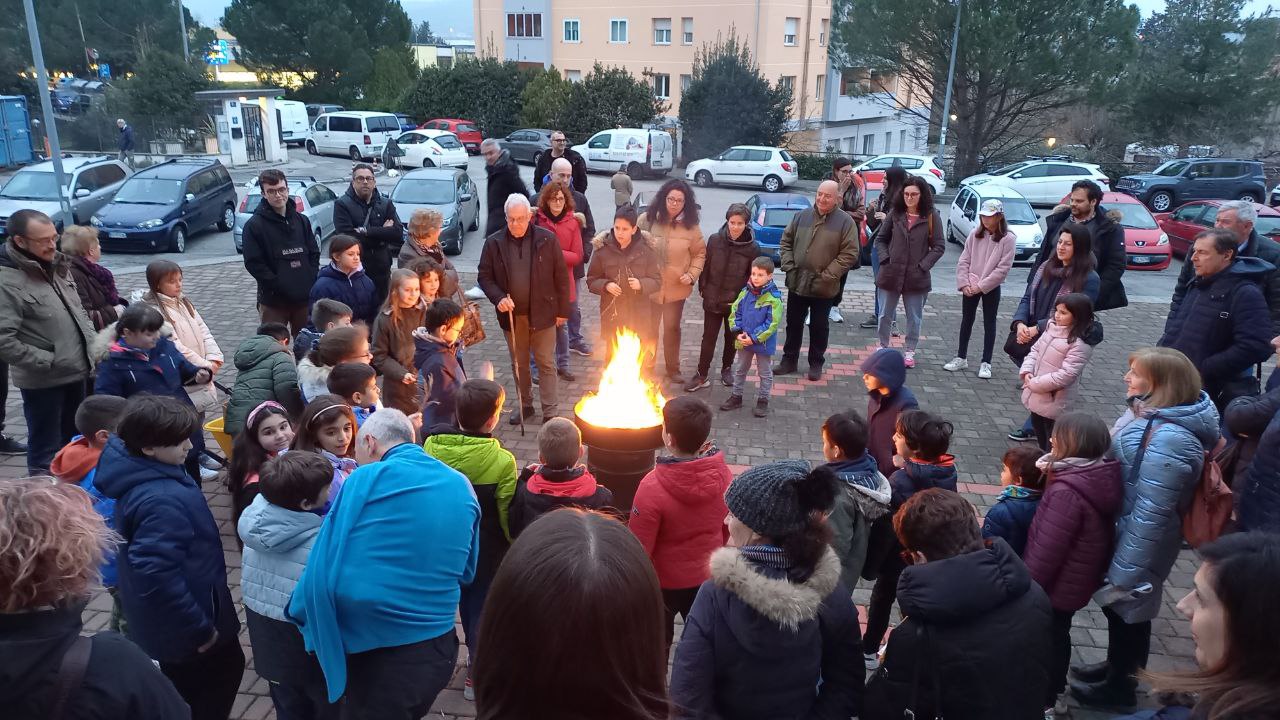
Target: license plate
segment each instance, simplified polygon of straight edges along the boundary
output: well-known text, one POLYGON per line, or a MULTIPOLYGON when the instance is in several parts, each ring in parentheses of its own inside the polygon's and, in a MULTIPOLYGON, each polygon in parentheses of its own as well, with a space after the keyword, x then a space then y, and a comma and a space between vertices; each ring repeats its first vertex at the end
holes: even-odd
POLYGON ((108 235, 109 238, 114 239, 124 239, 127 237, 125 232, 110 232, 108 235))
POLYGON ((1153 259, 1151 256, 1139 255, 1141 256, 1134 256, 1132 260, 1134 264, 1148 264, 1152 263, 1153 259))

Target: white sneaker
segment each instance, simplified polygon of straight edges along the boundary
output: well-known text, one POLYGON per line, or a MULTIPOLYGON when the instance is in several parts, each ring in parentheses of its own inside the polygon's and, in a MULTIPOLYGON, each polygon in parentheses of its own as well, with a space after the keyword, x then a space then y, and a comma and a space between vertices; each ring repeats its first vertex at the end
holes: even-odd
POLYGON ((904 363, 905 367, 910 369, 915 368, 916 364, 915 359, 915 351, 906 351, 904 354, 904 363))
POLYGON ((976 376, 982 379, 990 379, 992 376, 992 372, 990 363, 984 362, 980 364, 980 366, 976 376))
POLYGON ((474 300, 482 300, 486 298, 484 291, 477 285, 466 291, 464 295, 467 299, 474 300))
POLYGON ((810 319, 809 312, 806 312, 806 315, 804 321, 804 323, 807 327, 810 323, 810 319))
POLYGON ((837 323, 843 323, 844 319, 838 307, 833 306, 829 312, 829 321, 837 323))
POLYGON ((200 467, 200 472, 201 480, 206 482, 217 479, 219 475, 219 471, 217 470, 204 467, 200 467))
POLYGON ((959 357, 955 357, 950 361, 943 365, 943 370, 954 372, 968 368, 967 359, 959 357))

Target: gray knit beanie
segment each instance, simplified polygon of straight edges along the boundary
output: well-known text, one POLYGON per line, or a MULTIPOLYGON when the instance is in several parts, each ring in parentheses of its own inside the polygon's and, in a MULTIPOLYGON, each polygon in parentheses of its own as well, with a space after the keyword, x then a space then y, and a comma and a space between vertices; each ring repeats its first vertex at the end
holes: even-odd
POLYGON ((729 510, 735 517, 758 534, 771 538, 787 536, 804 528, 808 514, 802 507, 797 491, 797 483, 807 477, 811 469, 807 460, 782 460, 752 467, 737 476, 727 490, 725 500, 729 510))

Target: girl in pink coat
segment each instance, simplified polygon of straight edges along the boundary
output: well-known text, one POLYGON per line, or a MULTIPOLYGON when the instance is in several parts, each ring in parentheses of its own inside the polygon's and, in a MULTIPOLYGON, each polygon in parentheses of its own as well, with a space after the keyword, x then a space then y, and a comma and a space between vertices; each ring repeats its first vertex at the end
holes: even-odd
POLYGON ((957 288, 962 294, 962 314, 957 355, 943 366, 944 370, 955 372, 968 367, 967 354, 970 336, 980 303, 983 311, 983 349, 981 362, 977 374, 979 378, 991 379, 991 360, 996 334, 997 315, 1001 296, 1001 287, 1011 268, 1015 257, 1016 239, 1005 219, 1003 203, 997 199, 989 199, 983 203, 979 212, 980 222, 969 235, 957 263, 957 288))
POLYGON ((1020 368, 1020 376, 1023 383, 1022 402, 1031 414, 1032 424, 1039 446, 1047 452, 1055 420, 1067 411, 1074 400, 1079 379, 1096 343, 1086 341, 1085 334, 1097 330, 1093 321, 1092 301, 1083 293, 1071 293, 1057 298, 1053 319, 1036 341, 1020 368))

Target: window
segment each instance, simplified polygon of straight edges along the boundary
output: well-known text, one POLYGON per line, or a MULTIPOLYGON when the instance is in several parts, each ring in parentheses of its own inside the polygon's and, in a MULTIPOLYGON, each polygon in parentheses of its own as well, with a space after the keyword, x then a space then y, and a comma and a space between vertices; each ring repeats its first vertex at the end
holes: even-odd
MULTIPOLYGON (((99 183, 104 187, 122 181, 125 176, 124 171, 116 165, 112 164, 107 164, 98 167, 97 172, 99 183)), ((229 174, 226 182, 230 182, 229 174)))
POLYGON ((624 43, 628 42, 628 21, 625 19, 612 19, 610 22, 610 37, 609 42, 614 43, 624 43))
POLYGON ((655 45, 671 45, 671 18, 653 18, 653 41, 655 45))
POLYGON ((767 162, 772 160, 773 151, 760 149, 750 149, 745 151, 746 155, 745 160, 753 162, 767 162))
POLYGON ((1205 206, 1198 204, 1188 204, 1176 210, 1173 216, 1174 220, 1186 222, 1194 222, 1203 210, 1205 206))
POLYGON ((1075 176, 1087 174, 1083 169, 1069 165, 1054 164, 1049 166, 1048 173, 1049 176, 1056 176, 1060 177, 1075 176))
POLYGON ((1049 174, 1049 169, 1047 165, 1043 164, 1033 164, 1029 165, 1013 175, 1014 179, 1032 178, 1047 177, 1049 174))
POLYGON ((577 19, 565 19, 563 22, 563 41, 567 43, 576 43, 580 42, 580 21, 577 19))
POLYGON ((319 131, 327 131, 328 127, 328 116, 321 116, 315 121, 314 126, 314 130, 319 131))
POLYGON ((868 155, 874 154, 874 136, 869 134, 863 137, 863 154, 868 155))
POLYGON ((1212 177, 1221 178, 1237 178, 1245 174, 1244 167, 1241 163, 1225 163, 1215 163, 1212 177))
POLYGON ((542 38, 542 16, 538 13, 507 13, 507 36, 519 38, 542 38))
POLYGON ((412 132, 408 132, 397 138, 397 143, 402 146, 420 144, 425 140, 425 136, 412 132))
POLYGON ((907 132, 905 129, 899 131, 899 151, 904 153, 907 149, 907 132))
POLYGON ((680 89, 682 94, 687 91, 691 84, 692 80, 692 76, 688 74, 681 74, 680 77, 680 89))
POLYGON ((782 76, 780 79, 780 85, 794 96, 794 92, 795 76, 782 76))
POLYGON ((818 102, 824 100, 826 76, 823 73, 816 76, 815 91, 815 98, 818 102))
POLYGON ((325 202, 326 200, 323 193, 319 185, 314 185, 305 189, 303 195, 308 206, 314 207, 325 202))
POLYGON ((346 116, 335 116, 330 118, 330 130, 336 132, 362 132, 360 119, 346 116))
POLYGON ((602 133, 596 135, 591 138, 588 144, 588 149, 606 149, 610 147, 611 139, 611 135, 608 133, 602 133))
POLYGON ((668 98, 670 95, 670 74, 653 74, 653 84, 655 96, 661 98, 668 98))
POLYGON ((891 151, 892 136, 892 132, 890 131, 885 132, 885 137, 884 148, 886 152, 891 151))
POLYGON ((797 41, 798 26, 799 18, 789 17, 785 19, 784 32, 784 45, 789 46, 797 46, 797 41))
POLYGON ((566 70, 565 73, 566 80, 576 83, 582 81, 582 74, 580 70, 566 70))
POLYGON ((687 45, 692 45, 694 36, 693 33, 693 18, 682 18, 682 44, 687 45))
POLYGON ((818 44, 821 46, 825 46, 827 42, 827 36, 829 28, 829 19, 822 19, 820 22, 820 31, 818 44))
POLYGON ((743 161, 747 159, 747 152, 745 149, 737 148, 730 148, 730 149, 721 154, 718 159, 721 161, 743 161))
POLYGON ((977 196, 970 191, 967 196, 962 206, 963 213, 967 218, 972 219, 975 217, 978 207, 977 196))

